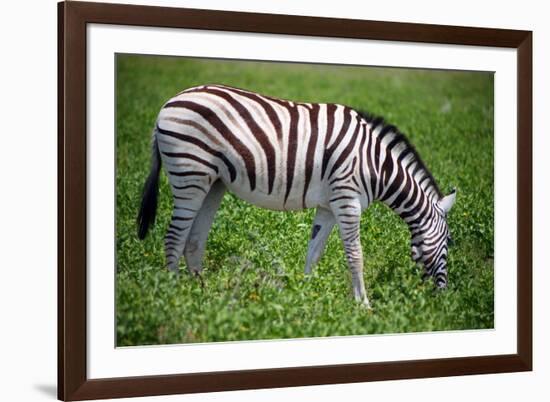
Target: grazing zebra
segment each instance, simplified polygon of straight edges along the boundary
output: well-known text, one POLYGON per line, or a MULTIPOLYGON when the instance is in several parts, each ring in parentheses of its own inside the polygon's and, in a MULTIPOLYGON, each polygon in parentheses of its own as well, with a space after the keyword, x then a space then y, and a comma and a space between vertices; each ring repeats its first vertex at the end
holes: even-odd
POLYGON ((172 189, 174 202, 173 216, 165 237, 166 266, 177 273, 180 257, 184 255, 189 272, 197 274, 202 270, 201 262, 212 221, 226 190, 257 206, 277 210, 298 210, 317 207, 304 271, 308 274, 321 257, 333 225, 338 225, 352 279, 354 298, 369 307, 363 279, 363 258, 360 240, 360 214, 375 200, 383 201, 405 220, 411 231, 412 258, 423 265, 425 277, 433 277, 437 287, 444 288, 447 283, 447 248, 450 237, 446 217, 455 200, 455 190, 446 196, 442 195, 434 179, 410 143, 394 126, 385 124, 382 119, 359 113, 348 107, 336 104, 315 104, 286 101, 223 85, 204 85, 185 90, 169 100, 160 111, 153 134, 152 167, 144 188, 138 219, 138 236, 143 239, 155 218, 161 160, 165 166, 172 189))

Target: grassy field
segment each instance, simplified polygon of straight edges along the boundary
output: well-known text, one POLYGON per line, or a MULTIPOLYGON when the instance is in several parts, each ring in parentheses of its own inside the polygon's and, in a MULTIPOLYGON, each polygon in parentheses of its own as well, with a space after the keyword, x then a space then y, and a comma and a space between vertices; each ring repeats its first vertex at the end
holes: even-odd
POLYGON ((119 55, 117 61, 117 171, 116 234, 117 250, 116 309, 118 346, 200 342, 492 328, 494 319, 493 250, 493 74, 221 61, 119 55), (443 292, 435 292, 431 282, 422 282, 420 270, 410 259, 410 237, 406 225, 385 205, 376 202, 362 217, 362 238, 366 286, 374 311, 368 311, 353 302, 344 254, 336 230, 331 234, 325 255, 310 278, 304 278, 303 271, 314 210, 292 213, 275 212, 256 208, 227 193, 211 230, 204 263, 204 287, 184 270, 179 279, 164 269, 163 237, 171 215, 171 194, 165 174, 161 174, 160 201, 156 224, 144 242, 136 237, 136 218, 143 184, 150 167, 150 137, 159 108, 169 97, 186 88, 204 83, 222 83, 296 101, 341 103, 382 116, 409 136, 445 194, 455 185, 458 192, 457 201, 448 219, 454 243, 449 256, 449 289, 443 292))

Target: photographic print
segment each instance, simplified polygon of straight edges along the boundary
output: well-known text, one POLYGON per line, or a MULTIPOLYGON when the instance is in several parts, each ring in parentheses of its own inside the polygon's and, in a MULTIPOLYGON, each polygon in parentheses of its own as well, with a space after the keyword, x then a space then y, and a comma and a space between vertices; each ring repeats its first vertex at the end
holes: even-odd
POLYGON ((458 71, 251 61, 116 54, 116 346, 133 346, 488 329, 494 328, 494 163, 494 77, 492 72, 458 71))
POLYGON ((160 395, 527 371, 532 370, 532 32, 502 29, 98 3, 59 2, 58 8, 58 398, 74 400, 160 395))

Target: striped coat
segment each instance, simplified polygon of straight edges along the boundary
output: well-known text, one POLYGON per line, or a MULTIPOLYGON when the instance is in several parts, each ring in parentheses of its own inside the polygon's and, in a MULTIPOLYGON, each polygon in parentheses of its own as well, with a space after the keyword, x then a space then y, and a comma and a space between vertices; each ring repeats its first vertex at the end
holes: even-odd
POLYGON ((338 224, 351 273, 355 298, 369 306, 363 281, 362 268, 363 263, 359 229, 361 212, 376 200, 383 200, 407 221, 411 229, 413 258, 424 264, 427 274, 434 277, 438 286, 443 287, 447 280, 446 263, 448 232, 445 216, 454 202, 454 193, 444 198, 430 173, 405 137, 394 127, 342 105, 301 103, 282 100, 235 88, 219 85, 205 85, 183 91, 168 101, 159 113, 153 137, 153 160, 151 172, 145 186, 138 222, 140 239, 144 237, 155 215, 159 171, 162 162, 168 175, 174 198, 174 213, 165 238, 167 264, 169 269, 178 271, 180 256, 184 254, 189 271, 196 273, 202 271, 201 261, 210 227, 225 191, 232 192, 242 199, 260 207, 276 210, 298 210, 317 207, 306 263, 306 274, 319 259, 332 228, 338 224))

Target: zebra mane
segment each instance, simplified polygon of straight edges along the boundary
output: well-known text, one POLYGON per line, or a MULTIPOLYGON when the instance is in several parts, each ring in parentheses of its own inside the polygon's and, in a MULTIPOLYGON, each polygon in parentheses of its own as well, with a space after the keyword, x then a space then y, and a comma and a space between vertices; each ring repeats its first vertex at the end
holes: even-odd
POLYGON ((425 164, 415 148, 408 139, 396 126, 386 123, 383 117, 374 115, 364 111, 357 111, 361 117, 371 124, 373 130, 377 127, 382 126, 380 133, 382 136, 390 132, 394 134, 394 139, 403 144, 405 148, 409 150, 417 164, 425 173, 428 178, 428 182, 434 189, 439 199, 443 198, 443 194, 440 189, 432 174, 425 164))

